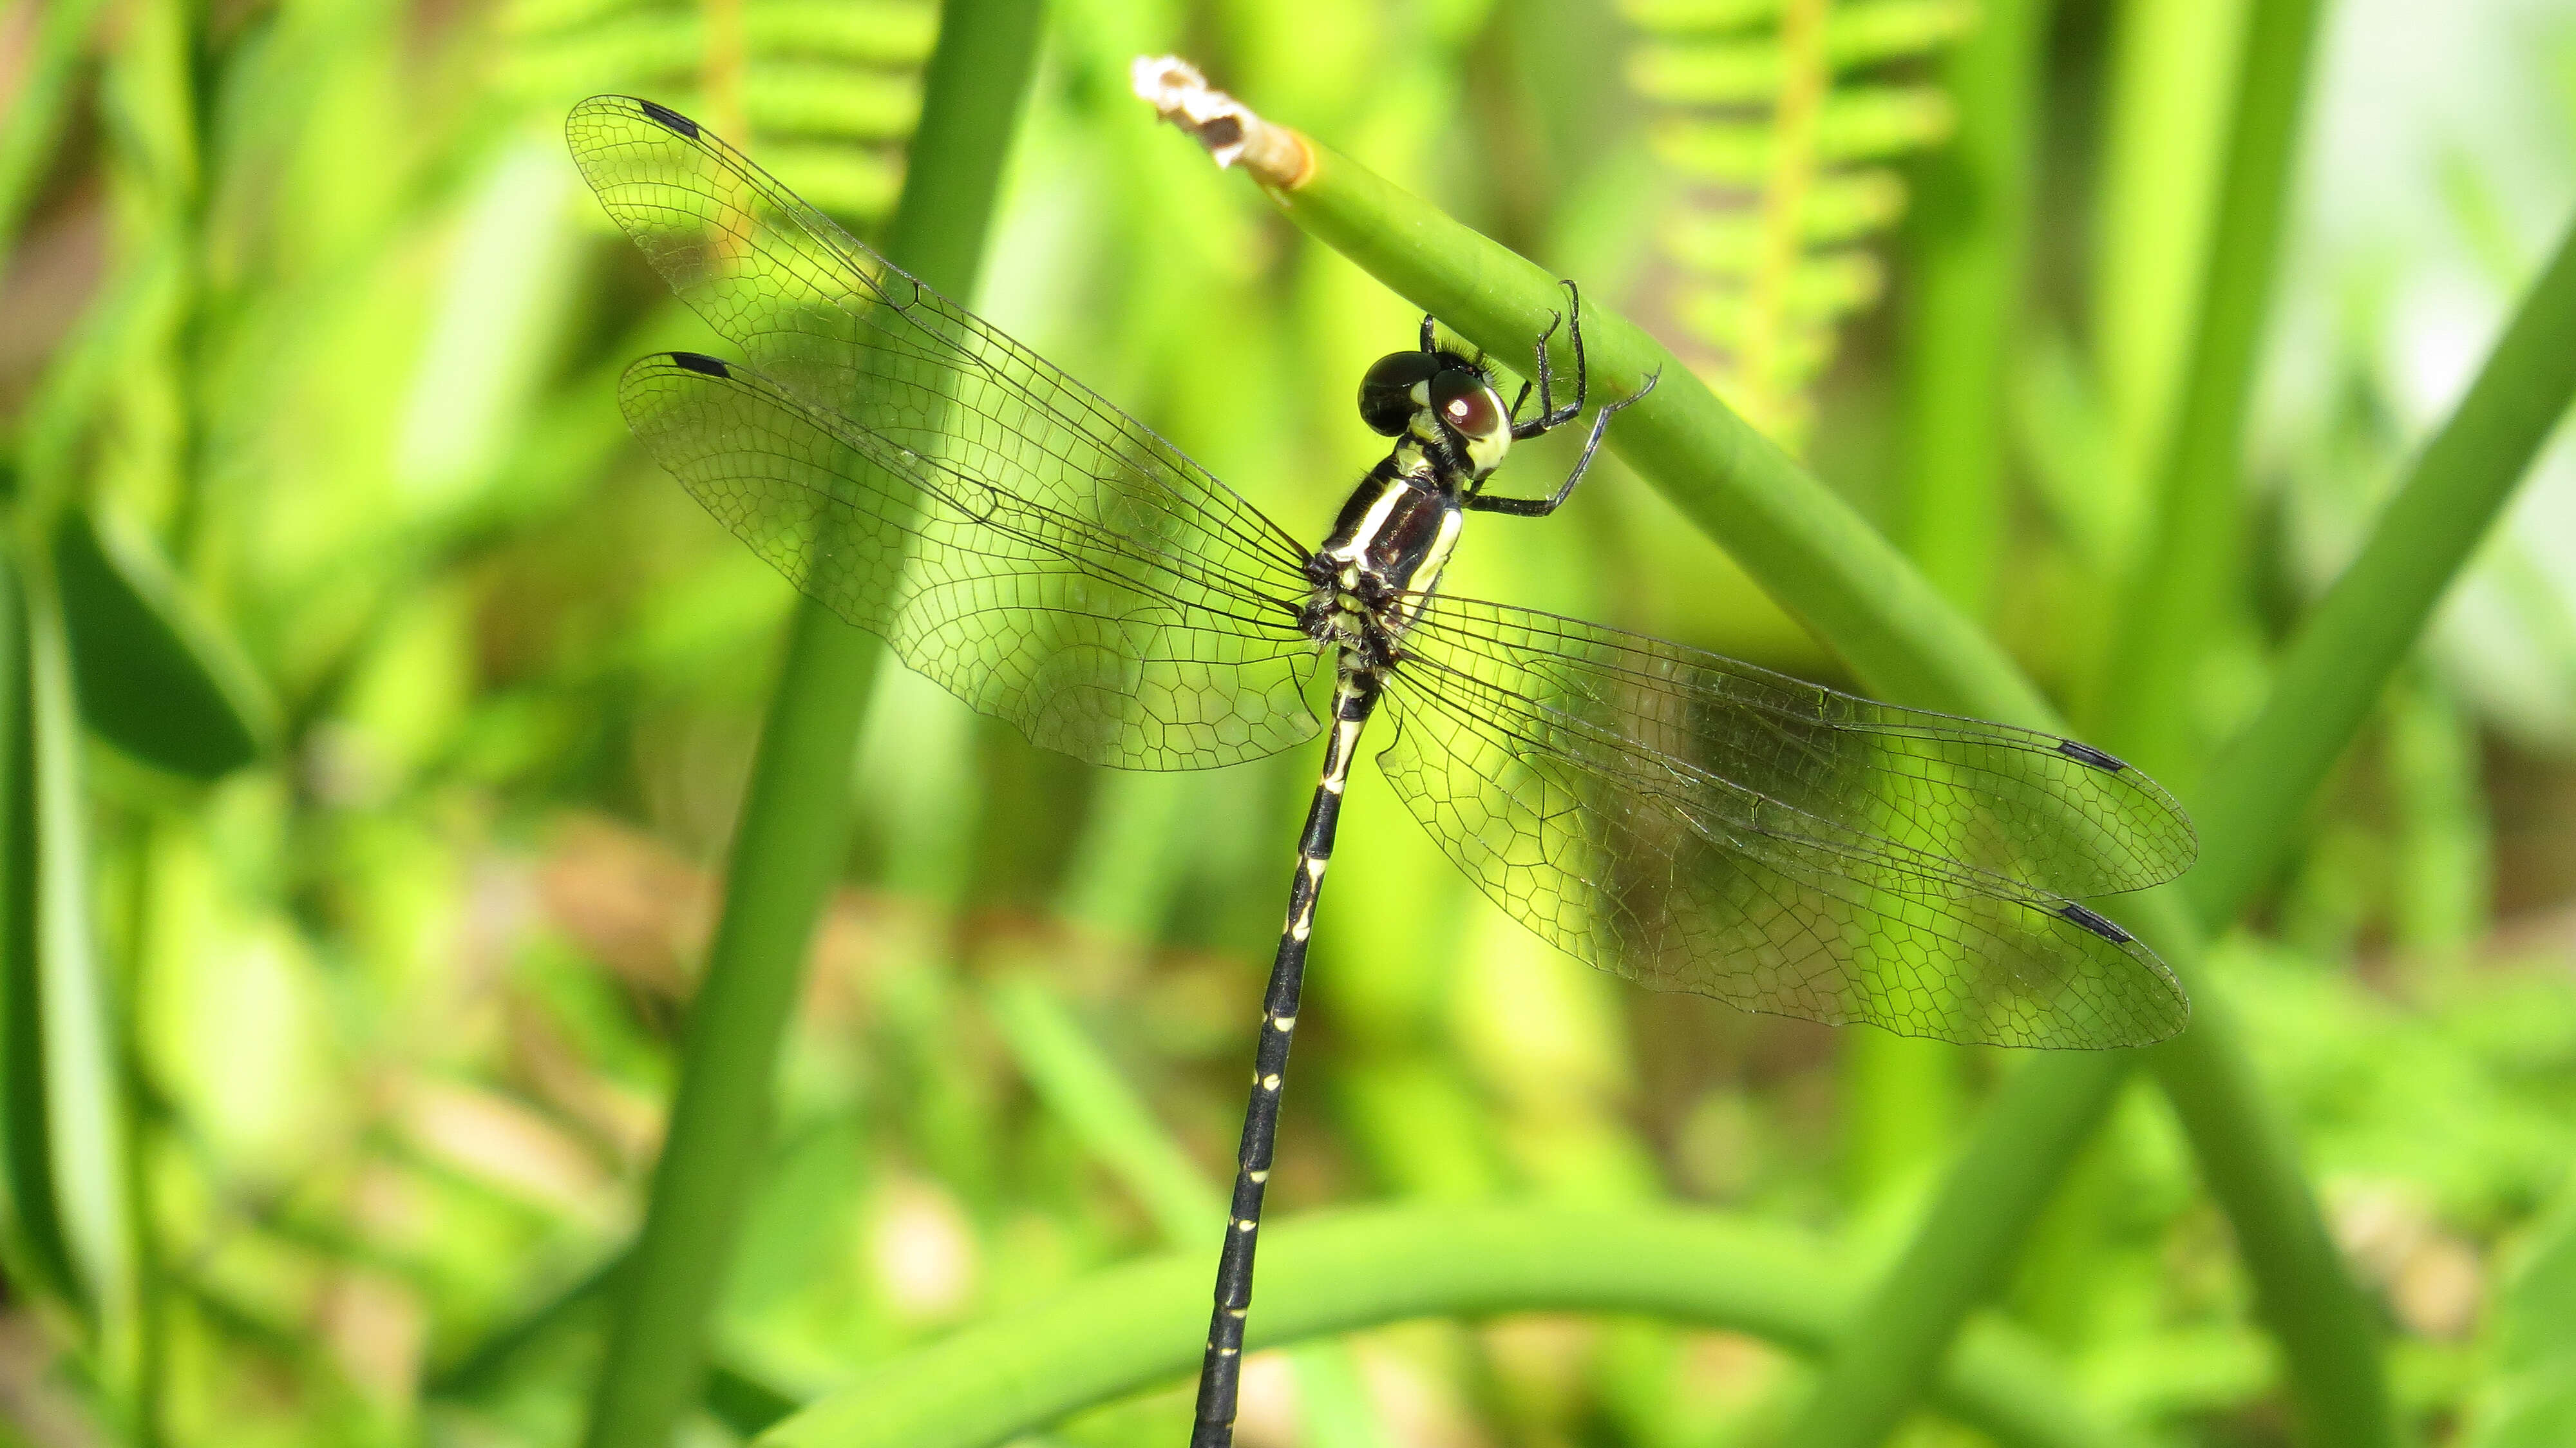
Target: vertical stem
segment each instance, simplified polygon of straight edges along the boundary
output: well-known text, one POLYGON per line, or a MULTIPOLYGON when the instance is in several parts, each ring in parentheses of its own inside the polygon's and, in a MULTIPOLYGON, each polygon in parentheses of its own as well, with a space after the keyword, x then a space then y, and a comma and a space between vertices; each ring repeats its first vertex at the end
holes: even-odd
POLYGON ((96 936, 86 796, 80 762, 85 744, 60 606, 47 570, 39 566, 27 578, 30 693, 36 761, 34 781, 38 1015, 50 1166, 65 1238, 96 1325, 104 1375, 119 1393, 131 1392, 135 1361, 135 1277, 126 1182, 125 1107, 117 1061, 116 1003, 96 936))
POLYGON ((2170 426, 2191 307, 2204 267, 2234 73, 2252 0, 2204 0, 2184 5, 2162 0, 2122 0, 2116 7, 2092 229, 2091 283, 2086 305, 2093 375, 2111 424, 2116 478, 2103 480, 2129 500, 2144 488, 2170 426))
POLYGON ((2049 14, 2048 0, 1989 0, 1975 32, 1952 50, 1945 63, 1945 79, 1959 119, 1952 145, 1922 167, 1911 228, 1913 297, 1905 382, 1912 471, 1907 549, 1930 581, 1971 618, 1986 614, 2003 524, 2005 363, 2019 316, 2033 157, 2029 126, 2038 87, 2037 61, 2049 14))
POLYGON ((660 1448, 701 1389, 703 1327, 717 1299, 767 1141, 776 1055, 799 984, 815 918, 842 860, 848 819, 846 773, 880 652, 874 640, 842 624, 820 605, 799 602, 727 869, 728 891, 686 1027, 677 1090, 640 1237, 614 1293, 618 1303, 585 1442, 593 1448, 660 1448))
MULTIPOLYGON (((1905 546, 1929 581, 1971 619, 1986 616, 2004 527, 2004 391, 2006 359, 2019 316, 2033 157, 2029 126, 2038 87, 2037 60, 2050 8, 2048 0, 1989 0, 1975 29, 1945 59, 1944 78, 1959 119, 1953 143, 1921 167, 1911 225, 1913 298, 1904 381, 1911 464, 1905 546)), ((1947 1150, 1959 1109, 1958 1053, 1936 1043, 1859 1030, 1842 1044, 1844 1081, 1853 1106, 1849 1154, 1853 1187, 1864 1198, 1899 1181, 1947 1150)))
POLYGON ((2177 773, 2193 764, 2189 724, 2194 668, 2205 655, 2227 595, 2238 585, 2237 533, 2243 432, 2290 187, 2297 131, 2321 0, 2258 0, 2249 18, 2218 208, 2184 373, 2181 411, 2157 476, 2157 505, 2151 540, 2131 575, 2107 682, 2107 715, 2114 745, 2189 795, 2192 780, 2177 773))
MULTIPOLYGON (((661 1448, 701 1388, 705 1323, 716 1302, 766 1146, 776 1060, 816 918, 844 854, 848 825, 847 780, 861 717, 882 650, 808 598, 798 606, 729 862, 727 894, 688 1024, 671 1120, 630 1270, 618 1282, 619 1302, 585 1440, 591 1448, 661 1448)), ((925 84, 924 108, 900 209, 886 247, 892 259, 944 291, 971 292, 1002 160, 1033 65, 1039 14, 1037 0, 948 0, 925 84)))

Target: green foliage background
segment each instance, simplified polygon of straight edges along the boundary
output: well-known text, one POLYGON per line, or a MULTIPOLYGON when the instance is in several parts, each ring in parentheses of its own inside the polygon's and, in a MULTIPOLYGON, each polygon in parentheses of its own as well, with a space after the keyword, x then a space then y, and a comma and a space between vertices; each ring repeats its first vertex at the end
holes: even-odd
MULTIPOLYGON (((0 1441, 557 1444, 581 1434, 678 1068, 678 1046, 793 596, 627 443, 612 381, 639 351, 720 345, 672 303, 579 187, 557 129, 580 95, 627 89, 695 113, 865 235, 888 225, 940 17, 928 0, 505 0, 463 5, 24 0, 0 12, 0 413, 7 491, 0 1007, 0 1441)), ((975 305, 1154 425, 1293 529, 1319 535, 1376 441, 1349 415, 1358 370, 1411 335, 1415 310, 1166 130, 1126 93, 1130 57, 1182 48, 1232 91, 1565 276, 1650 330, 1890 536, 2088 732, 2139 754, 2224 827, 2270 805, 2203 795, 2315 670, 2367 682, 2368 723, 2312 736, 2337 762, 2316 801, 2280 766, 2282 863, 2212 825, 2245 871, 2202 963, 2298 1153, 2262 1165, 2313 1193, 2358 1292, 2268 1308, 2354 1326, 2387 1365, 2351 1411, 2399 1438, 2516 1448, 2576 1437, 2576 464, 2551 449, 2384 692, 2360 642, 2299 654, 2401 478, 2474 530, 2532 451, 2471 427, 2422 457, 2576 203, 2576 22, 2504 0, 2391 32, 2381 6, 2218 5, 1689 0, 1167 5, 1071 0, 1049 10, 975 305), (2293 141, 2287 177, 2245 163, 2245 117, 2272 105, 2293 141), (2392 96, 2390 47, 2413 47, 2448 84, 2392 96)), ((1324 908, 1273 1210, 1381 1203, 1388 1215, 1281 1228, 1254 1317, 1359 1329, 1254 1361, 1242 1436, 1249 1445, 1704 1445, 1867 1441, 1833 1404, 1924 1401, 1905 1442, 2266 1443, 2299 1439, 2309 1338, 2268 1334, 2175 1065, 2122 1087, 1989 1284, 1955 1354, 1873 1376, 1867 1350, 1966 1247, 1953 1163, 2019 1160, 2008 1091, 2027 1059, 1748 1017, 1587 973, 1484 906, 1363 769, 1324 908)), ((1162 1276, 1200 1295, 1309 756, 1194 777, 1084 771, 882 670, 845 778, 856 827, 797 1003, 685 1440, 873 1441, 1176 1442, 1189 1412, 1162 1276), (1056 1406, 1024 1423, 968 1367, 1043 1362, 1056 1406)), ((1550 524, 1479 526, 1452 586, 1660 633, 1837 683, 1856 682, 1683 499, 1614 463, 1550 524)), ((2491 393, 2555 418, 2573 354, 2563 251, 2491 393)))

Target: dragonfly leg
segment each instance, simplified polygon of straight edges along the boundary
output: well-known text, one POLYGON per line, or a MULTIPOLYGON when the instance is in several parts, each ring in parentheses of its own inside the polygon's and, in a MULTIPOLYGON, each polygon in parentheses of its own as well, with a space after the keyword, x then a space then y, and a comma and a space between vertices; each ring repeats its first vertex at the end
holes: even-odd
MULTIPOLYGON (((1546 345, 1565 320, 1565 314, 1552 311, 1550 322, 1540 335, 1534 347, 1536 361, 1533 375, 1538 393, 1541 419, 1552 412, 1552 369, 1546 345)), ((1538 419, 1526 424, 1520 420, 1520 414, 1532 391, 1532 382, 1525 381, 1517 394, 1509 412, 1515 439, 1523 438, 1523 427, 1543 428, 1538 419)))
POLYGON ((1533 499, 1494 496, 1477 493, 1462 497, 1462 506, 1471 510, 1523 517, 1545 517, 1564 504, 1583 478, 1592 462, 1612 417, 1618 412, 1644 398, 1657 385, 1660 372, 1649 376, 1635 392, 1617 402, 1606 404, 1598 413, 1583 450, 1569 475, 1551 496, 1533 499))
POLYGON ((1579 287, 1570 279, 1561 282, 1569 294, 1569 338, 1575 358, 1574 398, 1562 408, 1554 407, 1551 384, 1553 371, 1546 348, 1561 319, 1552 317, 1549 327, 1540 335, 1536 347, 1536 381, 1540 399, 1538 415, 1525 422, 1517 420, 1520 404, 1514 403, 1512 435, 1515 440, 1529 440, 1577 418, 1585 405, 1588 371, 1581 328, 1579 287))

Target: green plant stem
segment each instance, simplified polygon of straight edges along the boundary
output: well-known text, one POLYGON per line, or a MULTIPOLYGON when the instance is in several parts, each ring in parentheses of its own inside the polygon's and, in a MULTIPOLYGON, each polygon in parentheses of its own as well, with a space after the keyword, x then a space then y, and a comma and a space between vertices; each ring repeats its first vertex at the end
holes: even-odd
MULTIPOLYGON (((2284 854, 2307 803, 2410 649, 2441 596, 2507 502, 2555 422, 2576 399, 2576 223, 2572 225, 2455 412, 2426 447, 2356 558, 2320 601, 2286 650, 2270 704, 2214 764, 2202 810, 2204 856, 2180 887, 2204 930, 2224 929, 2284 854)), ((1834 1423, 1799 1442, 1870 1442, 1919 1390, 1924 1366, 1978 1299, 2109 1101, 2127 1059, 2065 1056, 2034 1060, 1999 1093, 1905 1256, 1872 1297, 1873 1332, 1844 1345, 1818 1392, 1834 1423)), ((2156 1050, 2153 1061, 2241 1235, 2273 1244, 2247 1260, 2275 1330, 2306 1343, 2288 1355, 2311 1439, 2336 1444, 2391 1441, 2383 1387, 2360 1370, 2374 1358, 2359 1305, 2331 1313, 2317 1307, 2353 1294, 2312 1216, 2279 1210, 2306 1192, 2262 1142, 2287 1135, 2280 1123, 2240 1114, 2258 1096, 2241 1076, 2243 1055, 2215 1043, 2228 1030, 2223 1004, 2202 993, 2192 1032, 2156 1050)))
POLYGON ((89 807, 81 769, 84 746, 65 625, 50 577, 40 567, 28 571, 25 595, 36 772, 33 780, 36 827, 37 1009, 46 1127, 58 1213, 99 1350, 118 1389, 130 1389, 138 1322, 126 1141, 129 1119, 119 1064, 116 996, 95 928, 89 807))
POLYGON ((2049 0, 1993 0, 1981 7, 1977 28, 1945 57, 1944 80, 1957 108, 1958 129, 1949 147, 1927 159, 1920 172, 1910 230, 1912 297, 1905 385, 1910 464, 1906 548, 1933 585, 1971 617, 1984 617, 2004 533, 2004 386, 2008 353, 2018 323, 2033 159, 2029 124, 2039 88, 2038 60, 2050 10, 2049 0))
POLYGON ((2231 921, 2287 854, 2306 800, 2373 706, 2446 590, 2494 523, 2576 392, 2576 221, 2572 221, 2554 254, 2529 289, 2459 406, 2422 450, 2360 551, 2310 611, 2277 665, 2274 695, 2300 706, 2297 719, 2270 709, 2219 754, 2199 817, 2205 837, 2200 865, 2182 884, 2201 920, 2231 921))
MULTIPOLYGON (((1993 0, 1981 7, 1975 28, 1943 58, 1944 83, 1959 117, 1953 140, 1919 166, 1909 230, 1910 309, 1904 379, 1908 474, 1904 546, 1930 583, 1971 619, 1987 618, 2004 533, 2006 360, 2018 323, 2032 164, 2030 118, 2039 90, 2038 54, 2050 11, 2048 0, 1993 0)), ((1960 1055, 1941 1045, 1875 1032, 1853 1032, 1840 1043, 1851 1181, 1862 1202, 1881 1189, 1917 1182, 1924 1167, 1948 1153, 1961 1115, 1960 1055)))
POLYGON ((586 1442, 594 1448, 659 1448, 699 1393, 703 1376, 702 1338, 767 1147, 775 1063, 817 914, 842 861, 848 820, 845 776, 880 653, 876 643, 810 603, 800 603, 760 744, 729 866, 727 895, 685 1031, 678 1087, 630 1273, 622 1276, 586 1442))
MULTIPOLYGON (((1603 1210, 1445 1204, 1333 1213, 1264 1227, 1264 1300, 1249 1333, 1254 1348, 1420 1317, 1476 1317, 1531 1310, 1639 1313, 1753 1333, 1791 1349, 1811 1353, 1837 1338, 1851 1318, 1853 1297, 1835 1267, 1835 1254, 1810 1238, 1764 1224, 1658 1206, 1603 1210)), ((1207 1288, 1196 1252, 1182 1251, 1098 1274, 1047 1305, 981 1324, 888 1363, 777 1426, 758 1441, 766 1448, 981 1448, 1026 1435, 1078 1409, 1178 1378, 1195 1364, 1207 1288)), ((2029 1338, 1997 1322, 1971 1330, 1940 1374, 1934 1397, 1944 1411, 2006 1445, 2080 1445, 2112 1442, 2029 1338)))
MULTIPOLYGON (((2125 568, 2144 547, 2149 495, 2171 428, 2219 191, 2233 93, 2252 0, 2169 6, 2135 0, 2116 6, 2109 22, 2100 138, 2087 159, 2096 176, 2086 219, 2092 234, 2083 304, 2087 383, 2099 407, 2100 445, 2085 486, 2100 534, 2091 540, 2095 559, 2125 568)), ((2101 703, 2096 679, 2083 717, 2098 721, 2101 703)), ((2092 645, 2107 656, 2111 608, 2097 623, 2106 633, 2092 645)), ((2079 661, 2098 673, 2105 657, 2079 661)))
POLYGON ((2130 579, 2111 657, 2106 712, 2113 744, 2191 796, 2190 779, 2177 772, 2198 763, 2189 730, 2196 666, 2207 653, 2225 601, 2238 582, 2241 450, 2274 268, 2287 209, 2298 124, 2320 0, 2256 0, 2248 22, 2219 197, 2189 350, 2184 363, 2181 406, 2157 476, 2157 502, 2151 538, 2130 579))
MULTIPOLYGON (((849 821, 846 780, 881 647, 810 600, 799 600, 729 863, 727 892, 687 1028, 671 1119, 630 1271, 623 1275, 585 1442, 593 1448, 661 1448, 699 1392, 704 1372, 702 1342, 766 1148, 777 1057, 818 914, 844 856, 849 821)), ((923 115, 888 253, 930 284, 963 295, 972 288, 1002 160, 1033 63, 1039 9, 1036 0, 949 0, 925 83, 923 115)))
MULTIPOLYGON (((1644 331, 1593 298, 1583 311, 1591 385, 1596 400, 1622 397, 1657 375, 1655 391, 1620 414, 1607 443, 1823 638, 1882 696, 1924 706, 2044 726, 2055 716, 2010 658, 1939 595, 1897 550, 1785 452, 1732 411, 1644 331)), ((1526 357, 1532 342, 1565 307, 1565 293, 1553 275, 1344 157, 1309 140, 1315 164, 1300 186, 1269 192, 1292 220, 1481 348, 1504 357, 1526 357)), ((1560 325, 1551 357, 1570 374, 1573 358, 1560 325)))
MULTIPOLYGON (((1614 397, 1660 371, 1661 384, 1612 428, 1612 446, 1846 658, 1883 697, 2046 728, 2058 722, 2014 664, 1837 498, 1729 410, 1637 328, 1596 305, 1585 312, 1594 385, 1614 397)), ((2286 1352, 2304 1409, 2363 1429, 2336 1442, 2379 1443, 2390 1433, 2385 1395, 2354 1292, 2332 1257, 2313 1200, 2295 1175, 2296 1146, 2277 1114, 2259 1099, 2242 1047, 2199 969, 2199 934, 2177 889, 2170 886, 2122 900, 2119 916, 2154 945, 2201 1004, 2194 1029, 2162 1049, 2167 1083, 2192 1072, 2184 1118, 2213 1192, 2228 1214, 2286 1352)), ((1509 355, 1542 329, 1559 293, 1545 272, 1319 145, 1312 170, 1295 189, 1271 193, 1298 223, 1487 350, 1509 355)), ((1884 1340, 1876 1325, 1853 1345, 1888 1369, 1863 1375, 1888 1422, 1903 1411, 1954 1326, 1991 1285, 2085 1133, 2067 1128, 2064 1153, 2051 1158, 2054 1140, 1991 1142, 1988 1160, 2029 1151, 2037 1160, 1990 1182, 1950 1177, 1948 1190, 1967 1193, 1958 1221, 1985 1212, 1987 1259, 1940 1241, 1918 1240, 1906 1267, 1956 1254, 1943 1276, 1957 1295, 1907 1309, 1927 1330, 1921 1339, 1884 1340)), ((2011 1091, 2107 1102, 2126 1056, 2044 1056, 2016 1075, 2011 1091)), ((2001 1122, 2047 1121, 2044 1103, 2030 1103, 2001 1122)))

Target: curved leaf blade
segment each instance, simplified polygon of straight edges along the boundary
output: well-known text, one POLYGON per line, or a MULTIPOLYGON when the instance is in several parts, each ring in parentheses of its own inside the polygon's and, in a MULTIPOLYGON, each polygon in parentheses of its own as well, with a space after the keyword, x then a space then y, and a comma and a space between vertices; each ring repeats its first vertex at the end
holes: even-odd
POLYGON ((142 761, 185 777, 209 781, 255 761, 270 750, 276 735, 276 705, 235 644, 191 598, 168 560, 140 533, 76 508, 62 514, 52 547, 82 717, 95 733, 142 761))

